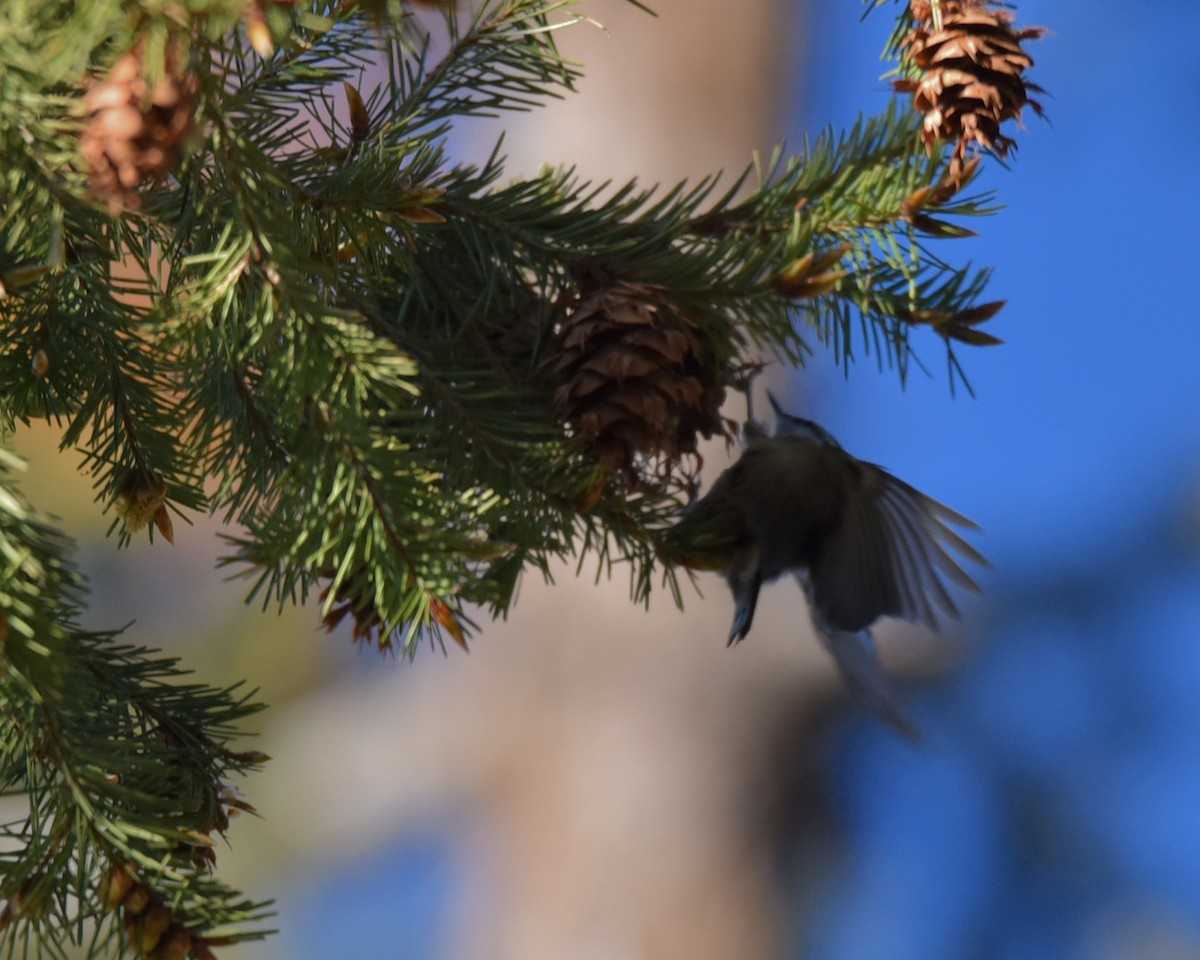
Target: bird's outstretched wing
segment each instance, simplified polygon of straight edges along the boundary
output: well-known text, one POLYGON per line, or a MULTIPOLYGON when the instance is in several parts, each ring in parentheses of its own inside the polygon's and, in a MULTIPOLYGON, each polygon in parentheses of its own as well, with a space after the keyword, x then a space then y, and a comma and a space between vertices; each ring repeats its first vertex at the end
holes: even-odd
POLYGON ((853 632, 869 627, 880 616, 894 616, 939 628, 938 611, 956 617, 959 613, 942 578, 977 593, 978 586, 962 567, 959 557, 985 567, 987 560, 953 528, 978 529, 973 522, 874 465, 860 462, 861 474, 848 495, 840 521, 829 534, 811 571, 812 601, 818 613, 835 629, 853 632))

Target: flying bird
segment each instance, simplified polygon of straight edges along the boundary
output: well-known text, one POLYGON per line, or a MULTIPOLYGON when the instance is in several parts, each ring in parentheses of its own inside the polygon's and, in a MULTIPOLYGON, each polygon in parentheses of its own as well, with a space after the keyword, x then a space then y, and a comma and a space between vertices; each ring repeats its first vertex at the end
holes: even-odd
POLYGON ((736 607, 727 642, 737 644, 750 632, 761 587, 787 572, 794 575, 804 589, 815 631, 833 657, 846 683, 868 707, 908 737, 919 737, 879 659, 869 628, 882 617, 896 617, 938 629, 942 618, 959 616, 946 582, 976 593, 979 587, 963 568, 962 560, 983 566, 988 562, 956 529, 976 530, 976 524, 874 464, 856 459, 817 423, 787 413, 768 395, 776 416, 775 432, 768 437, 761 428, 748 430, 749 441, 738 461, 720 475, 706 495, 690 506, 665 538, 665 556, 689 567, 721 571, 732 592, 736 607))

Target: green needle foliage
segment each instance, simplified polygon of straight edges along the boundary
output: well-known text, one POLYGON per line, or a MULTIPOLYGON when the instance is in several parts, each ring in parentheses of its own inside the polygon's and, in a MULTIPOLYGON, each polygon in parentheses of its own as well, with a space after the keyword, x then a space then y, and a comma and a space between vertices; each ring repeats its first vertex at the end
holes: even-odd
MULTIPOLYGON (((571 91, 580 68, 559 55, 554 35, 579 20, 571 0, 487 0, 471 5, 261 0, 8 1, 0 19, 0 435, 38 419, 59 429, 62 447, 79 449, 116 537, 174 538, 171 515, 217 514, 231 525, 227 562, 251 580, 250 596, 273 607, 319 595, 325 624, 350 623, 356 637, 411 656, 424 639, 465 643, 470 609, 503 616, 526 569, 548 574, 562 557, 629 571, 633 599, 644 603, 660 575, 679 598, 674 571, 657 544, 695 482, 695 434, 733 433, 715 407, 765 357, 800 365, 820 347, 846 366, 863 354, 907 377, 914 328, 926 324, 944 342, 952 386, 963 375, 955 348, 999 342, 979 328, 1000 306, 981 301, 989 274, 933 252, 995 206, 969 188, 978 166, 921 141, 921 119, 906 101, 752 167, 727 188, 714 178, 666 189, 584 181, 569 168, 513 180, 500 150, 478 167, 449 156, 445 137, 461 120, 532 110, 571 91)), ((28 798, 26 813, 3 828, 0 947, 17 956, 84 943, 93 955, 212 956, 212 948, 261 934, 266 909, 214 880, 212 844, 241 802, 226 784, 266 758, 231 747, 240 722, 255 709, 244 693, 190 682, 177 662, 77 625, 85 594, 65 537, 29 508, 13 486, 21 465, 0 449, 0 759, 4 791, 28 798)), ((914 15, 902 12, 888 52, 899 59, 914 15)))
POLYGON ((121 903, 107 900, 103 884, 114 875, 127 880, 121 914, 131 943, 139 943, 148 921, 160 925, 155 943, 175 934, 200 956, 207 942, 260 936, 267 905, 251 903, 210 876, 214 835, 224 833, 230 810, 247 807, 230 792, 229 779, 261 764, 263 755, 230 750, 240 722, 259 708, 237 689, 220 690, 189 681, 177 662, 146 649, 121 643, 117 634, 87 632, 76 624, 84 586, 66 558, 71 545, 12 493, 12 474, 21 467, 9 453, 0 451, 0 593, 3 673, 0 685, 0 786, 6 795, 23 795, 29 801, 25 816, 0 826, 0 872, 6 904, 0 916, 1 946, 13 957, 37 952, 34 945, 57 957, 66 940, 91 941, 93 957, 117 954, 122 925, 96 921, 121 903))

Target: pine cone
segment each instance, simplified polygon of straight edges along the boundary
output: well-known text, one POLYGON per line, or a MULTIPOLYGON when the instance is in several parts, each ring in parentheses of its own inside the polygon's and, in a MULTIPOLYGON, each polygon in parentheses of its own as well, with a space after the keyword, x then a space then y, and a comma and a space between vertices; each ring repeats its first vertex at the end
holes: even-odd
POLYGON ((705 338, 695 323, 662 297, 660 288, 647 284, 615 280, 585 294, 560 331, 550 369, 560 382, 554 398, 566 422, 574 428, 604 468, 637 479, 637 457, 661 457, 667 470, 696 449, 698 436, 729 435, 719 412, 726 391, 705 338))
POLYGON ((176 168, 181 159, 185 138, 194 129, 195 78, 178 70, 178 56, 168 56, 164 74, 151 90, 147 83, 140 48, 119 57, 102 83, 93 79, 82 103, 89 117, 80 138, 81 151, 90 168, 89 187, 93 196, 104 202, 114 214, 141 206, 136 188, 147 182, 157 181, 176 168))
POLYGON ((929 0, 911 0, 910 9, 918 24, 904 39, 908 59, 921 70, 921 78, 894 81, 895 89, 913 93, 915 108, 924 114, 922 139, 931 148, 938 139, 955 142, 949 166, 952 176, 962 170, 972 143, 1004 157, 1016 143, 999 130, 1003 121, 1019 118, 1025 105, 1043 117, 1042 105, 1028 96, 1029 92, 1043 92, 1041 88, 1023 79, 1024 71, 1034 64, 1021 45, 1024 40, 1040 38, 1045 32, 1042 28, 1013 29, 1011 12, 992 8, 988 0, 944 0, 939 4, 940 27, 935 24, 933 7, 929 0))

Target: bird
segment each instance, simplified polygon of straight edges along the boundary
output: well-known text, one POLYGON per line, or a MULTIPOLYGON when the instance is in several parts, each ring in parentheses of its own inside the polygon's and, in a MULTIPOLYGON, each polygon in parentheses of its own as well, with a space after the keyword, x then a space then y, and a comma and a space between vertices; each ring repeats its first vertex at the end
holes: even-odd
POLYGON ((980 589, 963 567, 963 560, 984 567, 988 561, 956 530, 979 530, 971 520, 921 492, 879 466, 851 456, 819 423, 787 413, 772 394, 767 394, 777 419, 772 435, 751 419, 748 424, 746 446, 738 460, 718 477, 706 494, 690 505, 664 538, 664 554, 692 569, 715 570, 725 578, 736 605, 726 645, 739 644, 750 632, 761 587, 790 572, 805 592, 815 633, 832 656, 848 688, 872 711, 914 741, 921 737, 879 660, 870 629, 882 617, 895 617, 939 629, 942 617, 960 615, 946 581, 973 593, 980 589))

